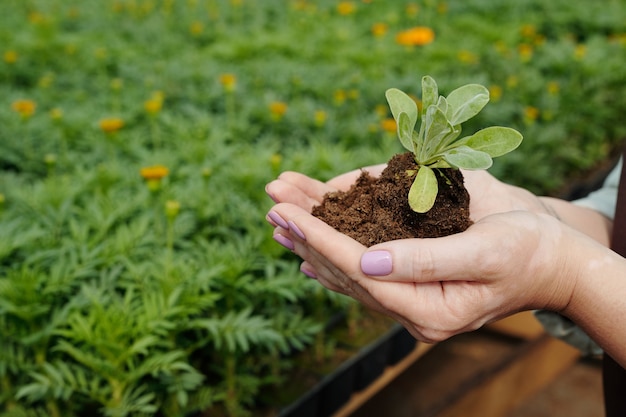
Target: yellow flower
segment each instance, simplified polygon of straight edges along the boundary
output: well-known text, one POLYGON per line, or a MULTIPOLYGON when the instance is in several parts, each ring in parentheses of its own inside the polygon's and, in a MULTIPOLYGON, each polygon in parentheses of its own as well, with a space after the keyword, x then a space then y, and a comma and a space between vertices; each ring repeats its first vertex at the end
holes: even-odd
POLYGON ((435 38, 435 33, 431 28, 422 26, 417 26, 398 33, 396 36, 396 42, 401 45, 408 46, 421 46, 429 44, 433 42, 435 38))
POLYGON ((526 24, 522 26, 521 31, 522 36, 525 38, 531 39, 535 37, 537 32, 536 33, 536 28, 534 25, 530 24, 526 24))
POLYGON ((279 120, 283 117, 287 110, 287 104, 283 102, 278 101, 274 101, 269 104, 269 109, 273 119, 275 120, 279 120))
POLYGON ((463 63, 470 64, 474 64, 478 62, 478 58, 475 54, 471 52, 466 50, 463 50, 458 52, 457 56, 459 60, 463 63))
POLYGON ((518 77, 514 75, 510 75, 507 79, 506 81, 507 87, 512 89, 516 88, 519 84, 519 79, 518 77))
POLYGON ((189 30, 192 35, 197 36, 203 33, 204 27, 202 23, 203 22, 195 21, 190 25, 190 26, 189 30))
POLYGON ((21 99, 13 102, 11 106, 13 110, 22 116, 22 118, 26 119, 32 116, 35 112, 36 108, 36 104, 33 100, 21 99))
POLYGON ((417 4, 411 3, 406 6, 406 15, 409 17, 416 17, 419 12, 419 7, 417 4))
POLYGON ((530 44, 523 43, 518 46, 518 51, 522 61, 528 61, 532 58, 533 52, 533 48, 530 44))
POLYGON ((177 217, 180 211, 181 206, 180 202, 179 202, 175 200, 168 200, 165 204, 165 213, 168 218, 173 220, 173 219, 177 217))
POLYGON ((374 37, 380 37, 384 36, 387 32, 388 28, 387 24, 383 23, 374 23, 371 28, 371 33, 372 33, 374 37))
POLYGON ((280 169, 280 166, 282 162, 282 155, 278 154, 279 153, 275 153, 271 155, 270 159, 270 163, 272 170, 277 171, 280 169))
POLYGON ((502 88, 498 85, 493 85, 489 87, 489 91, 490 99, 495 102, 495 101, 499 101, 501 98, 503 93, 502 88))
POLYGON ((151 98, 144 102, 144 108, 148 114, 154 115, 161 111, 163 104, 164 99, 164 95, 161 91, 157 91, 152 94, 151 98))
POLYGON ((227 92, 233 92, 236 86, 236 76, 233 74, 229 73, 225 73, 221 75, 220 74, 219 80, 222 85, 227 92))
POLYGON ((63 110, 59 108, 54 108, 50 110, 49 115, 52 120, 57 121, 61 120, 63 117, 63 110))
POLYGON ((558 82, 554 81, 551 82, 547 84, 547 90, 550 95, 556 95, 558 94, 560 90, 560 86, 558 82))
POLYGON ((155 165, 153 166, 145 167, 140 169, 140 174, 146 181, 147 186, 150 191, 155 192, 159 190, 161 186, 162 179, 168 175, 169 171, 167 167, 160 165, 155 165))
POLYGON ((395 133, 397 130, 397 125, 395 119, 391 118, 386 118, 381 121, 380 125, 383 131, 385 131, 391 133, 395 133))
POLYGON ((16 63, 18 59, 18 53, 12 50, 7 50, 3 55, 4 62, 8 64, 12 64, 16 63))
POLYGON ((116 92, 121 90, 123 86, 123 80, 120 78, 113 78, 110 82, 110 86, 111 90, 116 91, 116 92))
POLYGON ((337 12, 341 15, 348 15, 353 14, 356 10, 356 6, 353 2, 349 1, 342 1, 344 2, 340 2, 337 6, 337 12))
POLYGON ((339 89, 334 92, 334 101, 336 105, 340 105, 344 103, 346 101, 347 95, 345 90, 339 89))
POLYGON ((325 111, 321 110, 317 110, 314 114, 314 121, 316 126, 320 127, 324 125, 325 125, 327 118, 327 114, 325 111))
POLYGON ((105 133, 110 134, 114 133, 120 130, 124 125, 124 121, 119 118, 104 118, 99 121, 99 126, 101 130, 105 133))
POLYGON ((586 45, 580 44, 576 46, 574 53, 575 58, 579 60, 583 59, 585 56, 587 52, 587 50, 586 45))
POLYGON ((527 106, 524 110, 524 118, 527 123, 531 123, 535 121, 539 117, 539 113, 540 113, 538 108, 531 106, 527 106))

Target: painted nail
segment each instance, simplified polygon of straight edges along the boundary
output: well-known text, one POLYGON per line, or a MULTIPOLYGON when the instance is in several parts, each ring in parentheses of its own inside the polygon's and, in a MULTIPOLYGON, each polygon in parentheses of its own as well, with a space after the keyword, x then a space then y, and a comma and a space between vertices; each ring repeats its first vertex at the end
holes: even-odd
POLYGON ((289 229, 289 225, 288 224, 278 213, 274 211, 270 211, 267 216, 275 223, 281 227, 285 229, 289 229))
POLYGON ((364 274, 375 276, 382 276, 389 275, 392 271, 392 258, 390 252, 386 251, 371 251, 364 254, 361 259, 361 269, 364 274))
POLYGON ((310 278, 315 279, 317 278, 317 274, 316 276, 315 272, 301 266, 300 269, 301 272, 305 275, 310 278))
POLYGON ((273 236, 274 240, 286 248, 290 250, 294 250, 295 247, 293 242, 288 238, 280 234, 274 234, 273 236))
POLYGON ((292 221, 288 221, 289 230, 294 232, 300 239, 305 240, 306 240, 306 238, 304 234, 298 226, 292 221))

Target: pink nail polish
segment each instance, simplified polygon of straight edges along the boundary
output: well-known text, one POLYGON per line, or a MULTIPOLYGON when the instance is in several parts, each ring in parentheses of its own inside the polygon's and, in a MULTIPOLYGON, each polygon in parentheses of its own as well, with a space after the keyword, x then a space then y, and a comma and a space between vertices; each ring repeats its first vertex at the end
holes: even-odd
POLYGON ((288 221, 289 230, 295 233, 300 239, 305 240, 306 240, 306 238, 304 234, 298 226, 292 221, 288 221))
POLYGON ((278 213, 274 211, 270 211, 267 216, 276 224, 281 227, 285 229, 289 229, 289 225, 288 224, 278 213))
POLYGON ((286 248, 293 251, 295 247, 293 242, 288 238, 280 234, 274 234, 273 236, 274 240, 286 248))
POLYGON ((382 276, 389 275, 392 271, 393 267, 391 253, 387 251, 369 251, 362 255, 361 262, 361 269, 363 273, 373 276, 382 276))
POLYGON ((310 278, 315 279, 317 278, 317 276, 315 272, 310 270, 306 268, 300 267, 300 271, 305 275, 310 278))

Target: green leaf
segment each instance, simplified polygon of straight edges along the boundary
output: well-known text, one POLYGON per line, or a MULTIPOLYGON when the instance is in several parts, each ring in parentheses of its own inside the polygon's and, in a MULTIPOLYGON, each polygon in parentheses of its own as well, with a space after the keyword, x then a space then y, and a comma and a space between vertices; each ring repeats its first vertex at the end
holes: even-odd
POLYGON ((462 123, 478 114, 489 101, 489 92, 484 86, 477 84, 469 84, 458 88, 453 91, 447 96, 448 108, 446 114, 451 124, 455 126, 462 123))
POLYGON ((467 146, 459 146, 449 150, 443 154, 443 158, 452 166, 458 168, 474 170, 487 169, 492 165, 492 158, 488 153, 473 149, 467 146))
POLYGON ((425 129, 424 140, 424 145, 425 155, 419 155, 418 158, 425 159, 417 162, 424 163, 435 152, 444 137, 451 133, 452 127, 449 123, 447 118, 440 108, 434 106, 430 106, 424 118, 425 129))
POLYGON ((399 125, 400 121, 399 119, 401 113, 406 113, 412 130, 414 129, 418 118, 418 110, 417 105, 413 99, 399 89, 391 88, 386 91, 385 95, 394 118, 399 125))
POLYGON ((484 152, 488 154, 493 158, 503 155, 516 149, 521 143, 523 138, 522 134, 514 129, 510 128, 496 126, 483 129, 477 132, 473 135, 462 139, 456 143, 467 146, 475 150, 484 152))
POLYGON ((397 133, 400 141, 405 148, 413 153, 415 150, 413 142, 414 123, 412 123, 409 117, 406 112, 401 112, 398 117, 397 128, 397 133))
POLYGON ((439 96, 438 89, 436 82, 432 77, 428 76, 424 76, 422 79, 422 114, 424 114, 431 105, 437 105, 439 96))
POLYGON ((412 185, 409 191, 408 198, 411 209, 419 213, 424 213, 428 211, 433 207, 438 191, 438 183, 434 171, 427 166, 423 165, 419 169, 412 185))

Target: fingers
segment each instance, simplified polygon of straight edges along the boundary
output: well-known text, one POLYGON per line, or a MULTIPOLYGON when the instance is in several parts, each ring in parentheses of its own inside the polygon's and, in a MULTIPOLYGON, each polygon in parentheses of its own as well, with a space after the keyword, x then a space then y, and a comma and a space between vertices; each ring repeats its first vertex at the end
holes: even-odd
POLYGON ((284 172, 275 180, 266 185, 265 192, 277 203, 281 202, 294 204, 308 211, 315 205, 320 204, 325 194, 336 190, 337 189, 323 182, 311 178, 296 172, 284 172))
POLYGON ((335 188, 339 190, 348 190, 352 184, 354 184, 363 171, 367 172, 374 177, 378 177, 386 166, 384 163, 379 165, 370 166, 355 170, 351 171, 335 177, 328 181, 328 185, 330 185, 335 188))

